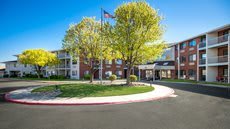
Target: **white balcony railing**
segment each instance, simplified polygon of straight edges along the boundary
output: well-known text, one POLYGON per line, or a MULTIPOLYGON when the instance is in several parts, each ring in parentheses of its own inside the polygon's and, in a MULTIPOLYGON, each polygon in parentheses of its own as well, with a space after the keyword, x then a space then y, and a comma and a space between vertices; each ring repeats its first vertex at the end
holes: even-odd
POLYGON ((227 63, 228 61, 228 57, 226 54, 225 56, 221 56, 213 57, 208 58, 208 62, 209 64, 214 63, 227 63))
POLYGON ((230 39, 227 38, 229 38, 229 34, 225 34, 227 35, 223 35, 218 37, 212 38, 208 40, 208 44, 209 46, 218 44, 226 42, 230 39))
POLYGON ((202 65, 206 64, 206 59, 200 59, 199 62, 200 65, 202 65))
POLYGON ((199 44, 199 48, 205 48, 206 46, 206 42, 200 42, 199 44))
POLYGON ((68 55, 64 54, 58 54, 58 58, 70 58, 70 55, 66 54, 68 55))
POLYGON ((70 65, 67 64, 67 65, 62 64, 57 67, 59 68, 70 68, 70 65))

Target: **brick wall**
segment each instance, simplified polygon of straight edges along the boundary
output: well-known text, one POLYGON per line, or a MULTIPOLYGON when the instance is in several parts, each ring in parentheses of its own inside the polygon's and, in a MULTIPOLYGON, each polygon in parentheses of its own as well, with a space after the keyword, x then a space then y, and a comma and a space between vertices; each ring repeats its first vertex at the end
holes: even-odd
MULTIPOLYGON (((179 65, 183 64, 183 66, 180 66, 180 70, 185 70, 186 72, 186 77, 188 77, 188 73, 189 69, 191 69, 197 72, 198 71, 197 68, 197 63, 198 59, 197 54, 197 46, 201 41, 201 37, 198 37, 194 38, 194 39, 196 42, 196 46, 192 46, 194 47, 189 46, 189 43, 192 39, 179 43, 180 46, 182 43, 186 43, 186 48, 182 50, 178 50, 180 51, 180 56, 179 60, 183 55, 186 59, 186 61, 185 62, 181 62, 181 60, 179 65), (190 62, 189 59, 189 55, 191 55, 194 54, 196 55, 196 61, 194 61, 190 62)), ((178 51, 175 51, 175 58, 176 60, 178 56, 178 51)), ((178 68, 178 64, 176 63, 175 65, 175 69, 177 72, 178 68)), ((174 74, 175 78, 177 78, 177 76, 178 75, 174 74)), ((195 77, 196 79, 197 74, 195 77)), ((175 63, 176 61, 175 59, 175 63)), ((205 54, 205 51, 204 52, 205 54)))
MULTIPOLYGON (((125 69, 124 71, 125 65, 125 60, 124 62, 123 60, 121 65, 116 64, 115 60, 112 60, 112 64, 105 64, 105 61, 103 61, 103 69, 102 71, 103 75, 102 73, 103 78, 106 78, 105 72, 108 71, 112 71, 112 74, 116 74, 116 72, 117 70, 122 71, 122 75, 121 78, 124 78, 125 77, 124 73, 125 75, 125 69)), ((84 58, 81 57, 80 60, 80 78, 83 78, 84 76, 85 71, 89 71, 90 73, 90 66, 89 68, 88 64, 84 64, 84 58)), ((99 78, 99 70, 97 70, 94 75, 94 78, 97 79, 99 78)))

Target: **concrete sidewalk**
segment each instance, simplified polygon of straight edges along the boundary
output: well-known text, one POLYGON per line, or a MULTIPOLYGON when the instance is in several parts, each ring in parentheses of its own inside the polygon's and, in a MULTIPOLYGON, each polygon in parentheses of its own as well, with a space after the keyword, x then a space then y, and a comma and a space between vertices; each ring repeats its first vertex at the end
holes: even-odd
MULTIPOLYGON (((56 91, 47 93, 31 93, 31 91, 38 87, 35 87, 24 89, 17 90, 10 92, 5 95, 5 99, 8 101, 17 103, 35 105, 93 105, 114 104, 121 104, 134 102, 138 102, 155 100, 172 96, 174 96, 174 90, 170 88, 167 87, 154 84, 154 86, 155 90, 149 92, 137 94, 118 96, 100 97, 91 97, 79 98, 75 97, 71 98, 67 98, 55 97, 61 93, 60 91, 56 91)), ((150 85, 146 83, 142 84, 148 85, 150 85)))

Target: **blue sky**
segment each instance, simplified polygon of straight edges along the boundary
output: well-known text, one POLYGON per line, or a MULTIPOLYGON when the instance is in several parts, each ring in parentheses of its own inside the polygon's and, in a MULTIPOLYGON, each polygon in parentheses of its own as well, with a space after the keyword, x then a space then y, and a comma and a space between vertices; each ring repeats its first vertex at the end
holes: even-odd
MULTIPOLYGON (((39 48, 43 48, 49 50, 59 49, 63 46, 61 42, 68 27, 70 23, 78 22, 85 16, 96 16, 99 20, 100 14, 100 7, 103 7, 107 11, 113 14, 114 10, 121 4, 128 1, 124 0, 49 0, 0 0, 0 62, 17 59, 11 55, 17 54, 26 49, 39 48)), ((162 22, 166 27, 166 31, 163 38, 168 42, 176 42, 223 25, 230 23, 230 1, 228 0, 146 0, 152 7, 159 9, 159 13, 165 18, 162 22)))

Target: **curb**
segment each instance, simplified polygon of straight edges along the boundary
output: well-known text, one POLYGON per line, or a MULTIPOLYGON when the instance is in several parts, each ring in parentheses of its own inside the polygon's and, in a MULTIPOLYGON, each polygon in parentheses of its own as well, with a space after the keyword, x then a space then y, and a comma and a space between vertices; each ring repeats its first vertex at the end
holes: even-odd
POLYGON ((181 82, 175 82, 161 81, 156 81, 159 82, 168 83, 172 83, 185 84, 197 85, 209 87, 223 88, 229 89, 227 88, 230 88, 230 86, 226 86, 218 85, 209 84, 195 83, 181 82))
POLYGON ((120 104, 124 104, 136 102, 144 102, 148 101, 157 100, 170 97, 170 95, 174 94, 176 92, 173 89, 169 88, 171 90, 170 93, 167 94, 163 96, 159 97, 150 98, 137 100, 122 101, 118 102, 105 102, 89 103, 50 103, 36 102, 32 102, 22 101, 10 98, 9 96, 10 92, 6 93, 4 97, 6 101, 14 103, 22 104, 31 105, 42 105, 55 106, 59 105, 60 106, 72 106, 89 105, 109 105, 120 104))

